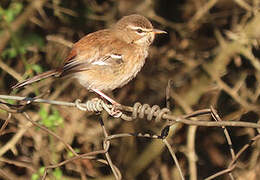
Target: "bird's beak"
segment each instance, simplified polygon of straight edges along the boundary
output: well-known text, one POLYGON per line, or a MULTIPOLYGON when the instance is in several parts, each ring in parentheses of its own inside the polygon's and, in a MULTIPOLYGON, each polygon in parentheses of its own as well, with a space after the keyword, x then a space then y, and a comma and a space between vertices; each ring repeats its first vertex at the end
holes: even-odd
POLYGON ((157 29, 153 29, 152 33, 153 32, 155 34, 163 34, 163 33, 167 34, 167 32, 162 30, 157 29))

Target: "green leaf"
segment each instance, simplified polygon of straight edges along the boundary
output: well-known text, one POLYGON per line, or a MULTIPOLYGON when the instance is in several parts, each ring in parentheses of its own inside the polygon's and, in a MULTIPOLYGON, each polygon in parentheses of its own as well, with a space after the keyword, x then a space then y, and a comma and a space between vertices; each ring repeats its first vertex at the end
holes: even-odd
POLYGON ((31 180, 39 180, 40 179, 40 175, 41 177, 44 173, 45 167, 40 167, 37 172, 38 173, 33 173, 31 177, 31 180))
POLYGON ((54 128, 62 124, 63 123, 63 119, 60 115, 58 111, 59 110, 57 110, 53 108, 52 109, 51 113, 48 113, 45 108, 41 107, 40 111, 39 112, 40 117, 42 118, 41 123, 47 127, 50 128, 54 128))
MULTIPOLYGON (((74 154, 70 151, 68 151, 67 154, 68 158, 74 157, 74 154)), ((77 148, 76 148, 73 150, 77 153, 79 153, 81 151, 77 148)))
POLYGON ((36 64, 32 65, 31 67, 37 74, 43 72, 43 70, 41 66, 36 64))
POLYGON ((26 53, 26 49, 25 46, 20 46, 18 50, 19 52, 19 54, 25 54, 26 53))
POLYGON ((60 180, 61 179, 63 174, 62 175, 62 171, 58 168, 56 168, 53 172, 53 176, 58 180, 60 180))
POLYGON ((9 9, 5 11, 4 16, 5 20, 9 23, 10 23, 14 20, 15 16, 12 10, 9 9))
POLYGON ((32 174, 31 179, 32 180, 39 180, 40 178, 41 177, 37 174, 36 173, 32 174))
POLYGON ((24 44, 25 42, 26 46, 37 45, 41 48, 43 48, 45 44, 44 38, 43 38, 37 34, 35 33, 30 33, 29 35, 24 38, 24 44))
POLYGON ((4 16, 5 11, 0 5, 0 16, 2 19, 3 14, 4 16))
POLYGON ((46 119, 48 116, 48 114, 45 108, 42 106, 40 109, 39 114, 42 119, 46 119))
POLYGON ((45 170, 45 167, 41 167, 38 171, 40 175, 43 175, 45 170))
POLYGON ((11 7, 13 11, 14 15, 18 15, 22 10, 23 8, 23 4, 19 2, 16 2, 12 4, 11 7))
POLYGON ((5 101, 9 102, 8 103, 13 105, 15 102, 14 100, 9 99, 5 101))
POLYGON ((13 58, 17 56, 18 54, 17 50, 15 48, 11 47, 12 48, 7 48, 2 52, 1 56, 4 58, 13 58))

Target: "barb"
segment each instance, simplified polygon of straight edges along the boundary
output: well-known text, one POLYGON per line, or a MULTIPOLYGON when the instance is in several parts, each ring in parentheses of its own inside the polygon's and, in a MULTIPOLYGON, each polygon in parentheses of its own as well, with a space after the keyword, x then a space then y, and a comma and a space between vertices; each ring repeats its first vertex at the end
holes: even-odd
MULTIPOLYGON (((155 105, 151 107, 150 105, 146 104, 143 105, 137 102, 133 107, 121 105, 117 109, 125 112, 120 115, 120 118, 127 121, 131 121, 138 118, 144 119, 145 115, 148 121, 152 120, 154 117, 156 122, 164 120, 167 120, 167 124, 170 126, 176 123, 181 123, 189 125, 215 127, 230 126, 237 127, 260 128, 260 124, 248 122, 234 121, 220 121, 216 122, 210 121, 205 121, 197 120, 199 121, 194 121, 189 118, 205 114, 211 115, 211 109, 206 109, 195 111, 189 114, 182 116, 175 116, 170 114, 170 110, 166 108, 160 109, 159 106, 155 105), (132 113, 133 114, 130 116, 126 114, 132 113)), ((56 105, 75 107, 79 108, 81 110, 93 112, 100 112, 104 110, 110 114, 113 110, 112 105, 107 104, 103 101, 97 98, 90 100, 85 103, 80 103, 79 101, 73 102, 58 101, 42 99, 38 98, 37 99, 25 97, 15 96, 4 95, 0 95, 0 99, 10 99, 20 101, 24 101, 32 103, 44 103, 56 105)), ((29 103, 24 103, 27 104, 29 103)))

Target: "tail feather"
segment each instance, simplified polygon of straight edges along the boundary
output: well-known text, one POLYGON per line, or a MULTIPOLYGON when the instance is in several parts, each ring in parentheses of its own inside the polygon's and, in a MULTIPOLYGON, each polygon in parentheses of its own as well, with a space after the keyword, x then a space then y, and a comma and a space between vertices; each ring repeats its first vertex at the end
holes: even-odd
POLYGON ((60 71, 56 69, 52 70, 51 70, 37 75, 31 78, 25 80, 16 84, 13 87, 12 85, 12 89, 14 89, 22 87, 35 82, 39 81, 43 79, 45 79, 52 76, 59 75, 60 73, 60 71))

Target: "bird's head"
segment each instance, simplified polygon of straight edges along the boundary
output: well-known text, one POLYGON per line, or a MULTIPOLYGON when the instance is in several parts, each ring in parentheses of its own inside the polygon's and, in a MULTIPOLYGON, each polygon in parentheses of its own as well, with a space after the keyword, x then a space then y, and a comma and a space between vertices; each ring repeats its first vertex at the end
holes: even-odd
POLYGON ((143 16, 135 14, 127 16, 126 16, 119 20, 114 27, 115 32, 117 33, 118 37, 119 38, 127 42, 128 43, 133 43, 141 46, 145 46, 147 47, 152 43, 154 39, 156 34, 158 34, 167 33, 167 32, 157 29, 154 28, 149 20, 143 16))

